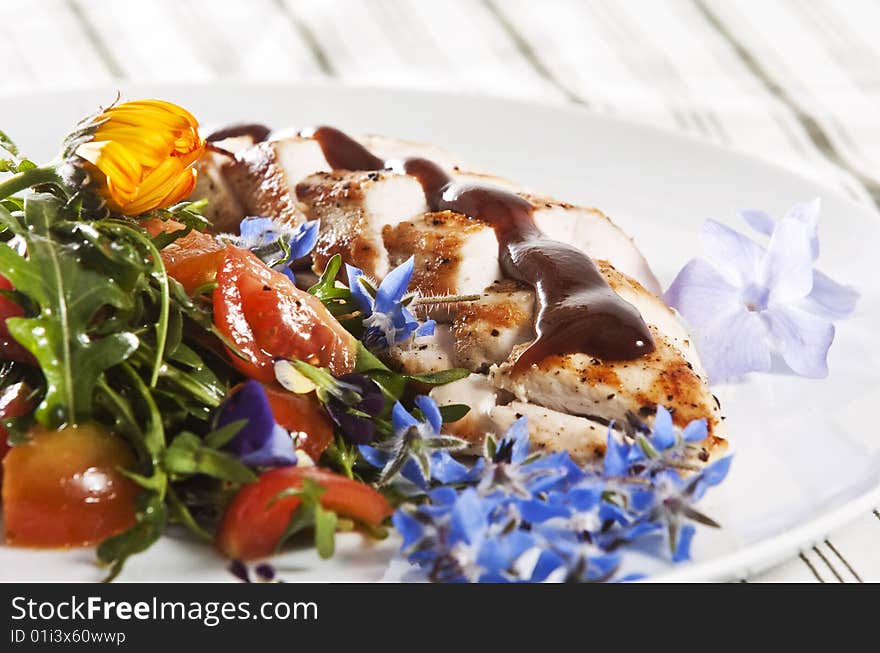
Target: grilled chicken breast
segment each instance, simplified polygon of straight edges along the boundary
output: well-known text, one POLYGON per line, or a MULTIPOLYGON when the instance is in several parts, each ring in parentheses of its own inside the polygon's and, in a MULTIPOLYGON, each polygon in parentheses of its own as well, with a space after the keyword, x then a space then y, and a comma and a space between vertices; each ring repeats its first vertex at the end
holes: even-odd
POLYGON ((223 182, 199 187, 198 192, 223 201, 227 190, 239 206, 228 200, 229 213, 267 215, 294 223, 308 219, 321 221, 319 241, 314 253, 314 269, 320 273, 334 253, 378 280, 411 256, 416 259, 412 287, 423 296, 475 295, 477 300, 431 306, 421 312, 439 321, 434 336, 417 338, 385 351, 386 362, 411 374, 461 366, 474 372, 467 378, 431 391, 439 404, 463 403, 472 407, 469 414, 448 428, 480 448, 485 433, 502 432, 518 417, 526 414, 534 447, 568 451, 581 463, 603 454, 609 423, 624 424, 629 413, 650 422, 658 404, 666 406, 679 426, 699 418, 706 419, 710 435, 705 444, 706 458, 724 450, 723 426, 718 403, 712 395, 691 339, 672 311, 659 299, 660 287, 646 261, 630 237, 597 209, 577 207, 530 191, 498 177, 466 171, 455 158, 439 149, 377 136, 364 137, 360 142, 383 158, 425 156, 447 168, 458 181, 496 185, 517 193, 533 205, 535 222, 548 237, 575 245, 591 257, 613 290, 639 310, 655 339, 655 352, 630 361, 606 361, 584 354, 554 355, 523 370, 514 370, 516 355, 532 341, 535 297, 531 287, 505 277, 498 262, 498 243, 492 228, 481 220, 448 211, 429 212, 421 186, 415 178, 387 171, 330 170, 316 141, 295 135, 278 137, 236 151, 234 159, 211 170, 223 182))

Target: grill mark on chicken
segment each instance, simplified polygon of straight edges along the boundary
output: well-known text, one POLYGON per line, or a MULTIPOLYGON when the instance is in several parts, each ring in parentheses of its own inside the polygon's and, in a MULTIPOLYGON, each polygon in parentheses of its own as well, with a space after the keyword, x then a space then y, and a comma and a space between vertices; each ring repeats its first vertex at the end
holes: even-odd
POLYGON ((246 215, 266 216, 275 218, 296 226, 306 220, 305 215, 292 198, 287 181, 278 159, 278 154, 272 142, 262 142, 239 153, 234 160, 225 170, 225 176, 239 199, 246 215))
POLYGON ((417 218, 418 222, 431 225, 433 230, 419 229, 415 221, 404 222, 394 227, 387 225, 382 229, 383 241, 392 258, 391 265, 398 265, 406 259, 408 255, 393 255, 402 252, 412 252, 417 256, 410 288, 426 296, 443 296, 457 293, 457 276, 464 258, 463 251, 469 235, 485 228, 487 224, 450 211, 425 213, 417 218))
POLYGON ((382 279, 390 269, 389 255, 383 240, 383 231, 397 227, 402 221, 420 214, 427 208, 418 183, 407 177, 379 171, 337 171, 321 172, 309 176, 296 184, 295 193, 312 219, 320 219, 321 226, 317 244, 313 253, 314 270, 320 274, 334 254, 340 254, 344 261, 361 269, 366 275, 375 279, 382 279))

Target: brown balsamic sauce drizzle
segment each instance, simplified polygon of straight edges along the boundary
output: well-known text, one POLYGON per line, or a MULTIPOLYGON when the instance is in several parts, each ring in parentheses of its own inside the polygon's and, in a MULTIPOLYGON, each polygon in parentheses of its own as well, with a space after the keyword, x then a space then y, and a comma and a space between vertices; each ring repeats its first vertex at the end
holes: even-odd
POLYGON ((206 137, 206 141, 210 143, 221 141, 225 139, 246 136, 250 136, 256 144, 265 141, 271 132, 270 128, 264 125, 256 123, 238 123, 221 128, 212 132, 206 137))
MULTIPOLYGON (((652 352, 655 348, 652 335, 637 309, 614 292, 590 257, 574 246, 548 238, 540 230, 534 220, 532 204, 517 194, 487 185, 457 182, 435 163, 423 158, 408 158, 393 169, 415 177, 421 184, 431 211, 447 210, 485 221, 493 227, 499 244, 499 258, 504 274, 535 287, 538 308, 535 323, 536 338, 517 360, 513 369, 521 369, 552 355, 581 352, 606 360, 631 360, 652 352)), ((318 142, 329 165, 334 169, 361 170, 391 169, 389 165, 346 134, 332 127, 322 126, 309 133, 304 133, 318 142)))

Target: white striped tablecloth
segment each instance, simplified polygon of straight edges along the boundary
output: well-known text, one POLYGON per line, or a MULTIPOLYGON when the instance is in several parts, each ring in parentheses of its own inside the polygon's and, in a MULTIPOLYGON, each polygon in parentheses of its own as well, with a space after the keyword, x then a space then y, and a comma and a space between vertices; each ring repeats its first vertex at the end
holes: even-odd
MULTIPOLYGON (((880 1, 860 0, 329 0, 1 0, 0 22, 5 28, 0 44, 0 94, 81 87, 118 81, 302 80, 331 78, 349 82, 457 90, 579 104, 601 114, 616 115, 683 132, 768 159, 840 189, 856 201, 877 209, 880 201, 880 1)), ((750 581, 880 582, 880 512, 875 510, 795 558, 750 581)))

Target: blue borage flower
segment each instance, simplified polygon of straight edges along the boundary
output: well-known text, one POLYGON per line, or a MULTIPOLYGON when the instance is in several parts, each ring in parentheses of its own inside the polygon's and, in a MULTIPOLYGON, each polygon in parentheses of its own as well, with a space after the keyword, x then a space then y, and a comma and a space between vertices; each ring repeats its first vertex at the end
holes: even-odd
POLYGON ((267 467, 295 465, 297 461, 293 439, 288 431, 276 423, 265 390, 259 382, 248 380, 225 400, 219 409, 216 426, 219 428, 241 420, 246 420, 239 432, 223 447, 234 455, 244 464, 253 467, 267 467))
POLYGON ((289 266, 292 262, 309 254, 316 245, 320 226, 319 221, 307 221, 294 228, 268 217, 245 217, 240 224, 240 235, 235 241, 238 246, 253 251, 270 266, 286 275, 290 280, 295 282, 295 277, 289 266))
POLYGON ((406 293, 414 271, 414 258, 410 257, 407 261, 390 271, 377 287, 368 281, 360 269, 346 264, 349 286, 352 296, 358 304, 365 317, 363 321, 366 330, 363 340, 368 346, 384 348, 402 342, 414 334, 418 336, 433 335, 435 324, 434 320, 428 320, 420 324, 407 307, 414 297, 406 293))
POLYGON ((760 210, 741 211, 741 218, 755 231, 770 238, 766 247, 746 236, 713 220, 705 221, 700 233, 706 257, 693 259, 681 270, 665 294, 666 302, 676 308, 694 329, 703 362, 711 380, 719 380, 771 369, 773 353, 778 354, 792 371, 803 376, 822 378, 827 375, 827 356, 835 331, 832 319, 848 316, 855 308, 859 293, 842 285, 812 267, 819 254, 817 228, 821 203, 817 200, 794 206, 778 222, 760 210))
MULTIPOLYGON (((720 483, 728 473, 731 457, 723 458, 684 478, 677 469, 689 469, 698 438, 705 438, 705 422, 693 422, 680 431, 674 429, 669 412, 660 406, 653 429, 641 424, 632 435, 609 430, 605 464, 581 470, 565 452, 546 455, 530 454, 525 418, 518 419, 497 443, 489 437, 484 455, 469 469, 464 466, 454 476, 453 487, 433 474, 424 504, 402 506, 391 519, 402 537, 402 552, 410 562, 424 568, 430 580, 446 582, 518 582, 603 581, 615 578, 627 548, 648 539, 666 542, 673 561, 688 560, 696 523, 718 526, 693 506, 709 488, 720 483)), ((432 436, 440 431, 429 420, 432 436)))
POLYGON ((423 416, 423 420, 416 419, 398 400, 392 408, 392 437, 378 442, 371 446, 363 445, 358 448, 368 463, 381 469, 378 481, 380 485, 386 484, 399 475, 422 488, 426 488, 432 479, 447 483, 457 482, 468 477, 468 468, 450 456, 449 451, 461 449, 467 444, 464 440, 441 433, 442 418, 437 404, 427 396, 417 396, 414 403, 423 416))

